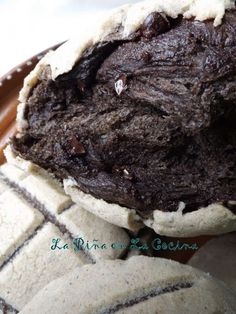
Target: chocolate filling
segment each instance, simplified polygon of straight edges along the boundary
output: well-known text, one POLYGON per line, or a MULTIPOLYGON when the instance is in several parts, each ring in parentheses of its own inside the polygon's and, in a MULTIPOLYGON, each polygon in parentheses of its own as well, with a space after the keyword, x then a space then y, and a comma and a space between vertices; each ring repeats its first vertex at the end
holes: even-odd
POLYGON ((86 51, 83 57, 70 72, 59 77, 54 81, 50 79, 50 71, 48 67, 28 99, 25 117, 30 123, 22 138, 13 140, 13 149, 20 155, 53 172, 61 179, 71 176, 75 178, 81 190, 98 198, 135 209, 144 217, 149 216, 153 210, 174 211, 178 209, 179 202, 185 202, 185 213, 213 203, 236 200, 236 144, 236 16, 233 10, 226 13, 222 25, 215 28, 212 21, 204 22, 185 20, 180 17, 174 20, 158 13, 150 14, 138 31, 125 40, 120 39, 120 29, 105 41, 86 51))

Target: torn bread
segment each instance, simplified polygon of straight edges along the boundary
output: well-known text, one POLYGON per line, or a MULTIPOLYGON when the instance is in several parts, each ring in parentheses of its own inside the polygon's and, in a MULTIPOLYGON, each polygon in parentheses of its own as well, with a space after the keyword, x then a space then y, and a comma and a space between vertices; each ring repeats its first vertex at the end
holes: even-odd
POLYGON ((111 223, 136 231, 145 224, 160 234, 170 236, 193 236, 205 234, 218 234, 234 231, 236 227, 236 219, 234 202, 236 198, 235 180, 236 134, 235 126, 236 114, 234 105, 236 92, 235 69, 235 34, 236 22, 234 1, 220 0, 213 2, 205 0, 162 1, 158 0, 123 6, 104 19, 91 34, 79 35, 42 59, 31 74, 26 79, 20 98, 21 103, 18 108, 18 134, 10 145, 16 160, 27 166, 37 165, 56 176, 75 202, 81 203, 85 209, 111 223))

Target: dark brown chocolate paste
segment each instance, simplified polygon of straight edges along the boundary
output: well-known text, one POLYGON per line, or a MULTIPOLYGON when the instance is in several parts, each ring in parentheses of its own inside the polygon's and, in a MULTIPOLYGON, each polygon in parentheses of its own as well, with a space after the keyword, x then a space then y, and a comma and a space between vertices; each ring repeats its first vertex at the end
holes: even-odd
POLYGON ((180 19, 173 20, 157 13, 149 15, 138 32, 124 40, 120 40, 119 30, 104 42, 86 51, 78 64, 68 73, 60 76, 54 81, 46 78, 51 72, 47 69, 28 99, 25 117, 29 123, 29 127, 22 138, 13 140, 13 148, 20 155, 53 172, 61 179, 71 176, 75 178, 81 190, 98 198, 135 209, 143 216, 147 216, 154 210, 173 211, 177 210, 179 202, 185 202, 187 212, 212 203, 236 200, 236 11, 228 11, 221 26, 214 27, 212 21, 203 22, 180 19))

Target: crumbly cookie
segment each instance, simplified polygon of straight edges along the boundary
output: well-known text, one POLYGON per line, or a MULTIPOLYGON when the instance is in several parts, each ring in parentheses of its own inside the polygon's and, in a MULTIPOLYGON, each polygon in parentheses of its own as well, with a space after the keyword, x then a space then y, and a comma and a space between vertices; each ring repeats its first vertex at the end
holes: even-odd
POLYGON ((1 241, 0 250, 0 309, 5 313, 17 312, 25 306, 37 292, 51 281, 69 272, 75 268, 88 263, 93 263, 105 259, 115 259, 123 256, 126 252, 130 239, 125 230, 110 224, 85 210, 79 205, 74 203, 64 192, 61 186, 51 177, 45 176, 45 172, 40 172, 35 169, 30 171, 23 170, 7 163, 0 167, 0 184, 2 188, 0 192, 0 237, 1 241), (125 246, 112 250, 111 243, 121 243, 125 246), (84 247, 82 241, 91 243, 89 248, 84 247), (91 248, 93 244, 97 245, 97 249, 91 248), (101 248, 102 244, 106 244, 106 249, 101 248))
POLYGON ((87 265, 75 270, 66 276, 52 282, 38 293, 32 300, 20 313, 23 314, 37 314, 39 309, 41 314, 51 313, 66 314, 81 313, 85 314, 100 313, 153 313, 168 314, 173 313, 177 314, 198 313, 204 314, 217 313, 224 313, 233 314, 236 310, 236 301, 235 294, 221 282, 202 272, 188 266, 182 265, 178 263, 159 258, 137 257, 133 257, 126 261, 107 261, 101 262, 95 265, 87 265))

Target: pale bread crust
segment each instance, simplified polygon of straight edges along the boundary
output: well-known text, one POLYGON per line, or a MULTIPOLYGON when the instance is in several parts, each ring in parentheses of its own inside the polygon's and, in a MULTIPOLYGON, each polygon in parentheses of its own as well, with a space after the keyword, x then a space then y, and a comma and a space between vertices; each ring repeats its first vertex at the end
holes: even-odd
POLYGON ((236 310, 236 299, 234 293, 221 282, 216 280, 210 276, 194 268, 171 261, 159 258, 150 258, 142 256, 133 257, 126 261, 117 260, 112 262, 108 261, 102 262, 95 265, 86 265, 79 269, 77 268, 69 274, 59 279, 52 282, 38 293, 24 309, 19 314, 38 314, 38 308, 41 314, 52 313, 67 314, 65 313, 76 314, 109 313, 109 309, 117 304, 123 304, 128 301, 147 294, 152 290, 158 291, 160 295, 149 298, 145 301, 137 304, 126 309, 121 309, 116 313, 146 313, 155 314, 158 308, 158 313, 163 314, 177 313, 185 314, 190 313, 194 314, 199 313, 224 313, 233 314, 236 310), (165 288, 185 283, 191 283, 192 287, 182 289, 172 292, 161 293, 165 288))
MULTIPOLYGON (((214 19, 214 26, 221 24, 226 9, 235 7, 234 1, 230 0, 149 0, 130 5, 128 4, 114 10, 102 21, 100 25, 96 25, 94 31, 84 36, 81 33, 79 38, 72 39, 60 47, 54 52, 49 52, 38 64, 25 80, 23 89, 21 90, 19 99, 21 103, 18 107, 17 121, 18 133, 19 137, 28 124, 24 118, 25 104, 32 88, 35 86, 46 66, 50 66, 53 79, 62 74, 70 71, 79 60, 86 49, 102 41, 110 34, 116 31, 118 27, 122 27, 122 32, 121 37, 125 38, 140 26, 148 14, 155 11, 162 12, 175 19, 180 13, 186 18, 194 18, 201 21, 209 19, 214 19)), ((159 210, 154 211, 152 219, 144 221, 146 225, 152 228, 159 234, 170 236, 181 236, 185 237, 206 234, 219 234, 236 230, 236 216, 223 206, 218 204, 213 204, 205 208, 200 209, 194 212, 183 215, 181 211, 170 213, 165 213, 159 210)), ((91 212, 109 222, 132 230, 136 230, 142 227, 139 216, 133 210, 114 204, 109 204, 103 200, 99 200, 78 190, 73 184, 69 184, 70 180, 65 180, 65 188, 67 192, 72 198, 79 203, 83 200, 84 206, 91 212)), ((16 156, 15 159, 24 168, 38 167, 37 166, 16 156)), ((14 160, 9 155, 9 159, 14 160)))
POLYGON ((135 232, 145 226, 142 222, 141 217, 138 216, 135 210, 120 206, 120 205, 108 203, 102 199, 98 199, 90 195, 83 192, 76 187, 76 183, 73 180, 69 179, 64 181, 64 187, 65 191, 72 199, 75 202, 82 205, 84 209, 85 209, 97 216, 115 225, 126 228, 135 232))
MULTIPOLYGON (((133 231, 137 231, 141 229, 144 225, 141 219, 137 214, 135 210, 123 207, 116 204, 110 204, 103 200, 97 199, 77 189, 75 181, 71 179, 67 179, 69 180, 64 180, 64 188, 65 192, 69 195, 74 202, 81 206, 85 209, 93 214, 114 225, 128 229, 133 231)), ((41 173, 50 180, 52 178, 52 174, 50 174, 46 171, 30 161, 27 161, 20 157, 16 155, 12 150, 10 146, 7 146, 4 152, 6 158, 9 165, 13 165, 23 170, 28 173, 35 172, 41 173)), ((55 178, 52 179, 56 180, 55 178)))
POLYGON ((64 193, 63 187, 58 180, 46 171, 30 162, 23 160, 19 156, 15 156, 10 147, 6 147, 5 154, 7 156, 8 162, 0 167, 0 174, 12 184, 28 194, 33 200, 37 201, 44 206, 44 210, 56 221, 64 225, 74 238, 82 237, 85 240, 94 241, 100 245, 104 243, 107 245, 107 249, 94 249, 89 252, 90 257, 95 261, 103 259, 115 259, 120 257, 125 254, 130 239, 126 231, 106 221, 84 209, 81 203, 77 204, 74 204, 69 196, 64 193), (122 243, 125 247, 115 250, 109 246, 113 243, 122 243))
MULTIPOLYGON (((176 212, 164 212, 159 210, 153 211, 153 219, 143 220, 144 224, 153 229, 158 234, 173 237, 189 237, 203 235, 217 235, 234 231, 236 230, 236 216, 227 208, 219 204, 213 204, 205 208, 202 208, 190 213, 183 214, 183 210, 179 210, 176 212)), ((96 199, 96 198, 79 190, 74 181, 70 179, 68 180, 64 180, 64 188, 67 194, 69 194, 74 202, 82 204, 85 209, 105 220, 109 222, 131 230, 135 230, 135 222, 142 219, 131 209, 114 204, 110 204, 103 200, 96 199)))
MULTIPOLYGON (((218 204, 212 204, 207 207, 188 213, 183 214, 183 207, 175 212, 164 212, 156 209, 153 213, 153 217, 147 220, 141 218, 134 210, 115 204, 111 204, 101 199, 98 199, 89 194, 87 194, 78 189, 76 182, 72 179, 64 180, 64 187, 65 191, 72 199, 76 203, 83 206, 83 208, 106 221, 115 225, 134 231, 141 229, 144 224, 152 229, 158 234, 173 237, 190 237, 202 235, 217 235, 234 231, 236 231, 236 216, 228 209, 222 205, 218 204)), ((5 150, 5 154, 8 161, 11 165, 11 163, 24 170, 31 171, 37 167, 38 171, 43 171, 44 176, 47 172, 36 165, 29 161, 26 161, 12 152, 12 151, 9 145, 5 150)), ((48 172, 48 177, 51 176, 48 172)))
POLYGON ((157 210, 153 212, 153 219, 146 220, 144 223, 155 231, 156 233, 172 237, 192 237, 202 235, 219 235, 225 233, 231 232, 236 230, 236 215, 232 213, 229 209, 220 204, 212 204, 207 207, 198 209, 196 211, 184 214, 182 211, 172 212, 164 212, 157 210))

